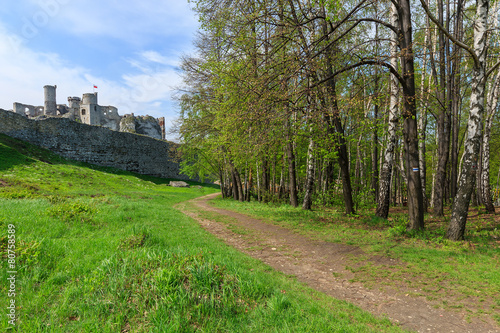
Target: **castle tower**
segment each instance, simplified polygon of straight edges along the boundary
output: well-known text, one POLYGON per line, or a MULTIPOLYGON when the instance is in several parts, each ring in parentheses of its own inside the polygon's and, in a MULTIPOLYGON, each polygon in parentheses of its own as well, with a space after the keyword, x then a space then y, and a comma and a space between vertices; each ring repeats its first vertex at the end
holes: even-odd
POLYGON ((97 92, 93 93, 87 93, 83 94, 82 101, 80 105, 80 116, 82 123, 90 125, 101 125, 101 111, 97 101, 97 92))
POLYGON ((51 116, 55 116, 57 115, 56 94, 56 90, 57 86, 46 85, 45 87, 44 85, 44 115, 51 116))
POLYGON ((14 104, 13 102, 13 110, 15 113, 23 115, 23 116, 26 115, 25 112, 26 108, 23 104, 15 102, 14 104))
POLYGON ((80 108, 81 99, 78 97, 68 97, 68 102, 69 108, 73 109, 76 108, 80 108))
POLYGON ((93 92, 95 93, 87 93, 83 94, 83 97, 82 104, 98 104, 97 99, 97 92, 93 92))
POLYGON ((166 134, 165 121, 165 117, 161 117, 159 118, 158 119, 158 120, 160 127, 162 131, 162 140, 165 140, 166 138, 166 134))

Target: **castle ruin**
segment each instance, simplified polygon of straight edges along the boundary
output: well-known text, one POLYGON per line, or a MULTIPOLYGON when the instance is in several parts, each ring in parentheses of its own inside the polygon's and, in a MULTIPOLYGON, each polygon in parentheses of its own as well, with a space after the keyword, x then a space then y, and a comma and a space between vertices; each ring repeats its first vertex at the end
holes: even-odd
POLYGON ((131 114, 120 116, 116 107, 112 106, 102 106, 98 104, 98 96, 97 92, 91 93, 84 93, 81 99, 78 97, 68 97, 68 104, 57 104, 56 99, 56 92, 57 86, 46 85, 44 88, 44 106, 36 106, 19 103, 17 102, 13 104, 13 112, 25 116, 30 119, 42 119, 52 117, 68 118, 68 119, 90 125, 105 127, 115 131, 127 132, 145 135, 160 140, 165 140, 165 119, 162 117, 157 119, 150 116, 135 116, 131 114))

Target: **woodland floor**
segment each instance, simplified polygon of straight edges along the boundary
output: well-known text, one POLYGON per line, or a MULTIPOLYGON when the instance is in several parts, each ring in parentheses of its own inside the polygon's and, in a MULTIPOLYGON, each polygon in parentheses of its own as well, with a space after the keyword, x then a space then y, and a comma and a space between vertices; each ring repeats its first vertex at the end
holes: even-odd
MULTIPOLYGON (((215 235, 229 245, 249 255, 262 261, 277 270, 291 276, 317 290, 335 298, 347 301, 377 316, 387 317, 393 322, 410 331, 425 332, 500 332, 500 328, 490 317, 478 315, 471 318, 466 311, 467 306, 462 309, 443 309, 437 301, 431 301, 421 296, 413 296, 417 290, 402 286, 395 287, 368 288, 357 282, 352 282, 355 273, 345 268, 353 263, 353 258, 359 258, 358 262, 369 261, 376 265, 402 266, 406 263, 387 257, 366 255, 359 247, 315 240, 278 226, 238 213, 213 207, 208 202, 219 194, 212 194, 177 205, 177 209, 197 220, 203 228, 215 235), (200 216, 201 211, 221 215, 232 220, 231 224, 209 220, 200 216)), ((381 287, 384 278, 380 277, 381 287)), ((446 293, 441 296, 447 298, 446 293)))

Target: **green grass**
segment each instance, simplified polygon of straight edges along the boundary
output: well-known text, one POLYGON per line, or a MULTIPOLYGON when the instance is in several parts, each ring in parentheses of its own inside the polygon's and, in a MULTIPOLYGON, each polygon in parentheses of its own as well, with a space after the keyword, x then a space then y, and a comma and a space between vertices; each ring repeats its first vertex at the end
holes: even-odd
POLYGON ((197 223, 172 207, 177 203, 216 191, 216 187, 204 185, 200 188, 173 188, 165 186, 168 180, 136 175, 126 172, 67 161, 48 152, 0 134, 0 244, 2 259, 0 302, 3 311, 0 322, 0 331, 37 332, 321 332, 398 332, 402 330, 385 319, 378 319, 350 304, 333 299, 314 291, 259 262, 225 245, 199 227, 197 223), (15 226, 16 254, 16 312, 18 320, 14 330, 5 317, 9 298, 7 249, 9 224, 15 226))
POLYGON ((214 206, 239 212, 277 224, 320 240, 358 246, 370 255, 380 255, 398 259, 404 263, 397 265, 379 265, 362 258, 352 258, 352 264, 345 268, 354 272, 357 277, 353 280, 363 282, 367 287, 378 288, 389 286, 398 288, 402 285, 413 290, 418 290, 417 294, 439 302, 446 308, 467 308, 474 313, 485 313, 494 317, 500 323, 497 313, 500 308, 500 223, 491 217, 486 221, 479 219, 470 219, 467 231, 467 241, 459 242, 450 242, 443 237, 447 219, 438 220, 427 217, 427 231, 410 235, 406 233, 407 214, 401 211, 392 214, 389 220, 379 219, 370 211, 360 212, 358 217, 347 217, 338 211, 318 209, 311 211, 306 211, 286 205, 266 204, 255 202, 240 202, 220 199, 212 201, 214 206))

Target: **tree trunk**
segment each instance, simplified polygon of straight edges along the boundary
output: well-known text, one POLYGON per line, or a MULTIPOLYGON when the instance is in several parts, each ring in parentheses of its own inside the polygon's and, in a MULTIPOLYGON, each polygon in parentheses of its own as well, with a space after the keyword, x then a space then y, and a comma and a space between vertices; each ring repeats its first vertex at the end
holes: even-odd
POLYGON ((257 188, 257 199, 259 203, 261 200, 261 187, 260 183, 259 166, 257 161, 256 166, 256 170, 257 188))
POLYGON ((457 83, 453 85, 454 89, 453 91, 452 110, 452 132, 450 158, 450 197, 453 198, 455 197, 457 189, 458 170, 459 160, 458 158, 459 154, 459 119, 460 99, 459 93, 460 95, 459 79, 457 78, 457 83))
POLYGON ((307 164, 306 182, 305 189, 305 193, 302 206, 302 209, 307 210, 311 210, 312 200, 312 196, 314 181, 314 167, 315 161, 313 153, 314 147, 314 142, 312 136, 311 137, 309 143, 307 159, 308 159, 307 164))
POLYGON ((237 188, 237 183, 235 170, 233 168, 232 173, 232 187, 233 199, 237 201, 238 199, 239 201, 239 192, 237 188))
POLYGON ((296 165, 294 152, 293 148, 293 144, 289 134, 290 129, 288 126, 287 131, 287 155, 288 161, 289 181, 290 203, 293 207, 297 207, 298 205, 297 187, 296 176, 296 165))
POLYGON ((480 206, 484 205, 482 198, 482 185, 481 178, 482 172, 483 150, 483 125, 481 122, 481 130, 480 128, 481 136, 479 142, 479 155, 478 162, 476 170, 476 185, 475 198, 476 202, 475 206, 480 206))
POLYGON ((245 169, 245 174, 242 188, 243 190, 243 200, 241 201, 246 201, 246 200, 248 193, 248 163, 247 166, 245 169))
POLYGON ((345 206, 345 210, 347 215, 351 214, 355 214, 354 206, 352 196, 352 190, 349 171, 349 164, 347 148, 346 141, 344 136, 344 132, 339 113, 336 100, 336 96, 333 103, 334 114, 333 119, 337 132, 337 145, 338 159, 341 172, 343 189, 343 194, 345 206))
MULTIPOLYGON (((424 96, 425 78, 426 80, 425 69, 422 73, 421 84, 421 88, 420 99, 422 100, 424 105, 419 109, 421 110, 420 114, 418 128, 419 126, 419 162, 420 172, 422 187, 422 194, 424 201, 424 211, 427 211, 428 207, 428 202, 426 190, 426 178, 427 174, 426 159, 426 146, 425 142, 426 138, 427 123, 427 119, 428 97, 424 96)), ((427 55, 425 50, 424 53, 424 59, 423 68, 426 68, 427 64, 427 55)), ((427 44, 428 38, 429 38, 430 30, 426 32, 425 40, 424 44, 427 44)))
POLYGON ((233 196, 232 175, 232 173, 230 173, 227 171, 225 171, 225 185, 226 197, 230 197, 233 196))
MULTIPOLYGON (((450 197, 454 198, 457 190, 459 145, 459 120, 460 98, 460 72, 461 48, 454 44, 453 49, 453 59, 451 75, 451 111, 452 115, 451 132, 452 132, 450 158, 450 197)), ((463 0, 458 0, 456 3, 456 9, 455 11, 456 15, 454 35, 457 40, 462 40, 463 30, 463 0)))
POLYGON ((284 191, 285 186, 284 181, 284 164, 285 166, 284 159, 282 165, 282 166, 280 174, 280 179, 279 188, 278 199, 281 199, 285 190, 284 191))
MULTIPOLYGON (((331 121, 335 129, 336 140, 335 147, 337 151, 340 170, 342 176, 343 190, 343 195, 346 213, 347 214, 355 214, 352 192, 351 181, 349 171, 349 161, 347 147, 344 130, 337 101, 336 88, 336 79, 332 76, 333 72, 333 63, 331 55, 334 51, 329 46, 326 51, 326 75, 331 78, 327 82, 327 88, 328 100, 330 103, 331 116, 329 115, 325 118, 329 121, 331 121)), ((327 23, 325 19, 323 22, 323 32, 326 42, 329 43, 329 36, 327 23)), ((324 6, 321 6, 322 12, 325 17, 326 17, 324 6)), ((332 126, 329 122, 326 126, 332 126)))
POLYGON ((361 146, 361 144, 363 137, 362 133, 360 135, 356 145, 356 160, 355 164, 354 181, 354 195, 356 199, 356 202, 358 202, 360 193, 362 188, 362 159, 363 159, 361 151, 362 151, 361 146))
POLYGON ((470 201, 476 179, 476 171, 478 162, 481 134, 481 126, 484 110, 485 78, 486 72, 485 68, 486 58, 487 21, 489 8, 489 0, 477 0, 477 11, 474 32, 474 51, 477 57, 473 70, 472 90, 470 99, 471 103, 467 132, 468 136, 464 146, 464 151, 462 171, 459 180, 457 194, 453 202, 451 220, 447 232, 447 238, 454 240, 460 240, 464 238, 466 223, 470 201))
MULTIPOLYGON (((399 83, 393 74, 390 74, 390 100, 388 126, 388 132, 387 145, 384 154, 383 164, 379 181, 379 195, 377 205, 376 216, 386 219, 388 218, 391 195, 391 179, 393 167, 395 149, 397 140, 396 131, 399 119, 398 105, 399 87, 399 83)), ((391 64, 394 68, 398 68, 397 53, 397 35, 393 33, 390 46, 391 60, 391 64)), ((395 7, 391 6, 392 23, 395 27, 399 25, 398 15, 395 7)))
POLYGON ((482 154, 483 154, 482 161, 481 179, 482 187, 482 201, 486 209, 490 213, 495 213, 495 209, 492 200, 490 185, 490 144, 492 121, 497 109, 500 105, 500 73, 499 71, 489 90, 488 96, 486 117, 484 127, 482 154))
POLYGON ((251 198, 251 193, 253 185, 252 169, 250 166, 249 171, 249 177, 247 190, 246 197, 246 201, 250 202, 251 198))
POLYGON ((495 205, 498 205, 499 197, 499 190, 500 174, 500 166, 497 174, 497 178, 495 190, 495 205))
POLYGON ((241 179, 239 172, 235 169, 236 179, 237 183, 238 195, 239 201, 243 202, 244 200, 244 196, 243 187, 241 179))
POLYGON ((223 175, 223 173, 222 169, 219 169, 219 179, 221 192, 222 198, 226 198, 225 187, 225 183, 223 175))
POLYGON ((234 199, 243 202, 244 200, 244 196, 243 187, 240 175, 231 159, 229 159, 229 163, 232 169, 233 181, 233 185, 234 199))
MULTIPOLYGON (((378 185, 379 181, 378 160, 378 128, 379 106, 378 96, 376 96, 374 106, 374 114, 373 116, 374 120, 372 142, 373 142, 372 155, 372 169, 371 188, 373 192, 375 200, 377 200, 378 196, 379 189, 378 185)), ((378 70, 375 75, 375 94, 378 95, 379 85, 379 81, 378 70)))
POLYGON ((275 154, 273 164, 273 172, 271 184, 271 192, 274 197, 276 194, 276 167, 277 157, 275 154))
POLYGON ((399 173, 399 172, 397 168, 394 168, 394 170, 392 180, 392 202, 393 206, 396 206, 397 204, 397 199, 398 183, 399 178, 400 180, 399 173))
POLYGON ((490 213, 495 213, 495 209, 493 203, 491 195, 490 183, 490 179, 489 175, 490 171, 490 149, 489 145, 491 133, 491 127, 491 122, 485 125, 482 144, 482 163, 480 179, 481 185, 481 200, 486 209, 490 213), (486 125, 490 125, 490 128, 487 128, 486 125))
MULTIPOLYGON (((433 209, 433 214, 437 216, 443 216, 443 210, 445 198, 446 175, 449 153, 450 129, 450 123, 451 119, 447 101, 448 81, 446 78, 446 68, 447 60, 446 55, 447 44, 445 40, 444 31, 438 30, 439 42, 439 82, 436 76, 437 95, 441 106, 437 118, 437 135, 438 139, 437 160, 434 188, 433 209)), ((437 7, 439 23, 444 27, 444 9, 442 0, 438 0, 437 7)), ((433 72, 437 77, 435 66, 433 72)))
POLYGON ((267 202, 269 199, 270 179, 270 172, 267 157, 264 157, 262 163, 262 180, 261 185, 262 183, 262 197, 264 202, 267 202))
POLYGON ((399 40, 402 53, 401 60, 403 77, 406 86, 403 90, 404 94, 404 109, 403 116, 404 122, 403 129, 406 166, 408 183, 407 187, 408 197, 408 206, 409 222, 407 226, 407 230, 419 230, 424 228, 424 215, 422 189, 419 168, 418 139, 418 131, 416 113, 415 88, 414 65, 414 56, 412 48, 412 28, 410 0, 400 0, 400 18, 401 37, 399 40))
POLYGON ((437 161, 435 183, 435 192, 433 206, 433 214, 436 216, 443 216, 443 210, 445 197, 446 175, 449 153, 450 129, 450 116, 447 109, 443 109, 438 118, 438 138, 439 136, 438 144, 437 161))

